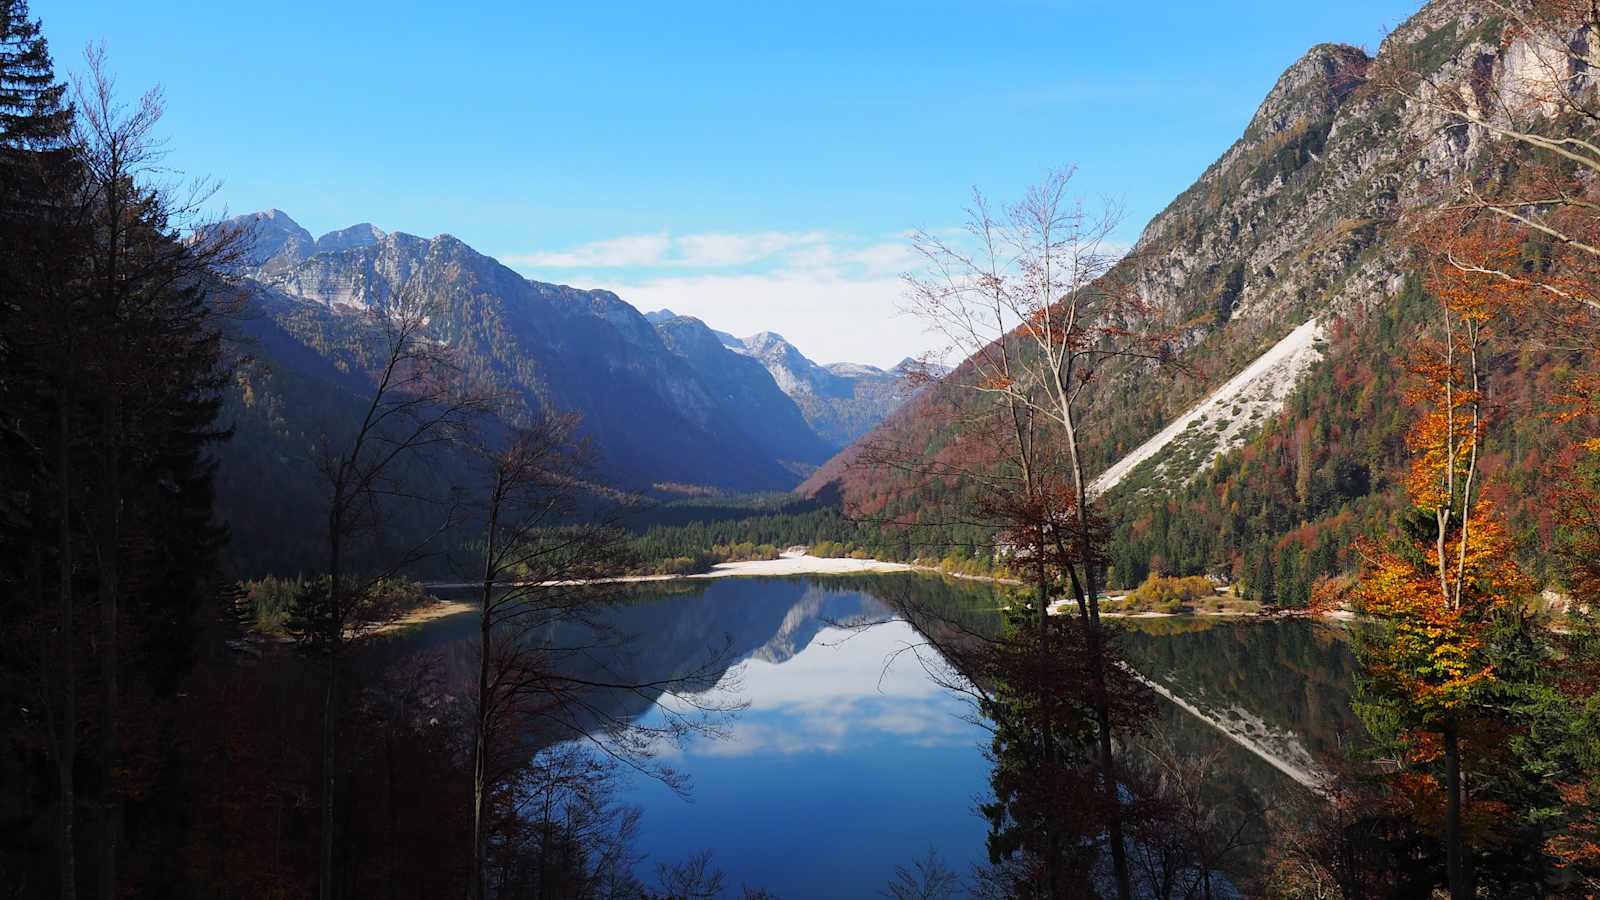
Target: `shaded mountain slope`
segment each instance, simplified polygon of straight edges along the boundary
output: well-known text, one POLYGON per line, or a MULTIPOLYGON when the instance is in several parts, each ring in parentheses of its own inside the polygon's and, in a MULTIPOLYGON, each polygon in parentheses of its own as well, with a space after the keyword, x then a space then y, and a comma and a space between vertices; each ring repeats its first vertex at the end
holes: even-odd
MULTIPOLYGON (((234 220, 253 231, 255 242, 241 274, 249 299, 235 333, 242 357, 228 411, 239 435, 220 452, 220 503, 235 528, 236 558, 254 558, 262 544, 292 545, 298 532, 316 533, 318 484, 312 456, 320 438, 354 421, 371 386, 347 353, 368 309, 379 308, 403 290, 428 305, 427 338, 450 347, 475 381, 506 400, 510 419, 547 410, 581 413, 583 431, 599 451, 601 479, 617 486, 650 490, 753 491, 789 489, 830 452, 759 363, 721 347, 685 325, 659 330, 613 293, 530 281, 447 234, 430 239, 358 225, 314 239, 282 212, 272 211, 234 220)), ((464 459, 432 461, 430 478, 450 480, 463 472, 464 459)), ((270 568, 306 567, 309 556, 273 551, 270 568)))
POLYGON ((677 317, 656 323, 655 328, 665 346, 695 371, 717 402, 727 407, 726 420, 750 446, 806 474, 827 459, 836 449, 814 433, 791 397, 781 390, 765 367, 758 361, 729 349, 708 326, 693 317, 677 317))

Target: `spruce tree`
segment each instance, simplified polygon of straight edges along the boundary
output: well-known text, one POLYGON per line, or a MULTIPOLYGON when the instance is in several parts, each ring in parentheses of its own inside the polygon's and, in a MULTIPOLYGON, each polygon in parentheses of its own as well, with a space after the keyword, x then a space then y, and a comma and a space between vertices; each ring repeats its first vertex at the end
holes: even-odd
POLYGON ((30 18, 26 0, 0 0, 0 146, 10 150, 54 150, 65 146, 71 133, 72 113, 65 103, 65 85, 57 81, 47 43, 42 35, 39 22, 30 18))
POLYGON ((80 483, 72 466, 71 363, 76 326, 65 288, 72 276, 71 234, 66 222, 75 182, 71 148, 73 112, 64 101, 65 88, 55 77, 47 45, 24 0, 0 0, 0 595, 16 599, 0 645, 0 729, 7 737, 0 778, 24 805, 15 819, 37 822, 21 832, 32 839, 18 846, 9 841, 0 867, 21 884, 53 885, 62 897, 75 897, 78 729, 78 598, 73 587, 79 560, 71 522, 80 483), (54 802, 33 808, 27 798, 52 797, 54 802))

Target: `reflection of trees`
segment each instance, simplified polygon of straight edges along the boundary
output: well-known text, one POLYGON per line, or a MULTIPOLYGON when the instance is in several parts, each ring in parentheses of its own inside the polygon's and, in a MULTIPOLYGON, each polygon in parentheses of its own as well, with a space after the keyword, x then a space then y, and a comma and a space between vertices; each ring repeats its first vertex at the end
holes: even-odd
MULTIPOLYGON (((976 718, 993 732, 993 796, 982 810, 991 823, 991 864, 973 887, 986 896, 1089 896, 1108 889, 1102 851, 1104 812, 1095 808, 1091 710, 1071 690, 1081 683, 1082 633, 1066 618, 1053 618, 1044 639, 1030 611, 1008 625, 1002 599, 992 589, 914 577, 861 585, 886 600, 894 612, 911 623, 925 643, 914 649, 925 668, 974 700, 976 718), (1049 654, 1039 654, 1039 640, 1048 641, 1049 654)), ((1163 703, 1147 731, 1127 736, 1119 748, 1122 798, 1128 816, 1132 877, 1142 895, 1162 898, 1232 896, 1234 881, 1260 868, 1269 807, 1306 792, 1187 712, 1163 703)), ((1352 656, 1340 634, 1312 623, 1221 623, 1162 620, 1156 629, 1119 634, 1118 650, 1135 664, 1211 705, 1236 706, 1281 729, 1307 735, 1317 751, 1334 754, 1351 718, 1349 699, 1352 656)), ((1120 695, 1123 703, 1138 703, 1136 689, 1120 695)))
POLYGON ((1108 794, 1101 779, 1105 768, 1099 740, 1104 722, 1136 723, 1148 720, 1153 706, 1148 690, 1120 667, 1099 675, 1093 670, 1095 641, 1112 633, 1108 627, 1093 635, 1080 617, 1045 616, 1029 601, 996 596, 992 590, 955 592, 946 582, 944 589, 906 590, 903 583, 883 591, 895 611, 913 625, 924 644, 906 648, 936 680, 972 699, 976 721, 991 731, 991 795, 979 808, 991 827, 987 844, 989 865, 980 871, 978 890, 986 895, 1013 897, 1088 897, 1108 888, 1107 852, 1115 845, 1112 822, 1135 823, 1141 799, 1122 790, 1108 794))
MULTIPOLYGON (((1059 616, 1037 621, 1027 612, 973 660, 981 679, 992 685, 979 707, 993 727, 991 799, 980 807, 990 826, 988 845, 990 877, 1014 897, 1094 897, 1097 875, 1101 875, 1104 833, 1115 812, 1129 825, 1138 820, 1125 809, 1108 810, 1106 795, 1100 788, 1097 709, 1082 686, 1090 683, 1084 664, 1089 655, 1084 630, 1073 620, 1059 616)), ((1143 721, 1149 701, 1146 691, 1119 668, 1107 682, 1105 706, 1119 722, 1143 721)))
POLYGON ((1302 619, 1277 622, 1217 624, 1172 636, 1130 628, 1122 643, 1129 662, 1142 674, 1168 686, 1202 708, 1223 711, 1236 707, 1250 712, 1274 730, 1295 734, 1314 756, 1325 761, 1344 757, 1349 739, 1362 733, 1351 706, 1355 659, 1343 630, 1302 619))
POLYGON ((1144 800, 1145 814, 1132 821, 1130 857, 1144 896, 1165 900, 1234 896, 1224 872, 1232 871, 1264 842, 1264 811, 1262 796, 1245 781, 1214 778, 1225 751, 1219 747, 1206 752, 1182 745, 1158 726, 1129 749, 1124 770, 1131 792, 1144 800))

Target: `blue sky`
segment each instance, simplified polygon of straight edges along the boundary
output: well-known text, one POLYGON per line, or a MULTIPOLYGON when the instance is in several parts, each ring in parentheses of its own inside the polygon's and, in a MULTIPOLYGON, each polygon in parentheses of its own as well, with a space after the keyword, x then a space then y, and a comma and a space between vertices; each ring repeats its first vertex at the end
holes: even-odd
POLYGON ((1052 168, 1076 164, 1082 193, 1120 197, 1127 206, 1126 242, 1234 140, 1281 71, 1315 43, 1340 40, 1375 50, 1384 33, 1416 10, 1418 0, 1351 0, 1339 3, 1113 3, 1054 0, 767 3, 300 2, 234 3, 32 0, 61 70, 78 68, 86 41, 104 40, 124 92, 164 86, 172 169, 217 178, 229 213, 281 208, 315 234, 363 221, 422 235, 449 232, 534 279, 614 289, 643 310, 666 305, 737 334, 778 330, 816 360, 890 364, 932 342, 916 322, 896 314, 907 230, 955 226, 972 187, 1003 201, 1052 168))

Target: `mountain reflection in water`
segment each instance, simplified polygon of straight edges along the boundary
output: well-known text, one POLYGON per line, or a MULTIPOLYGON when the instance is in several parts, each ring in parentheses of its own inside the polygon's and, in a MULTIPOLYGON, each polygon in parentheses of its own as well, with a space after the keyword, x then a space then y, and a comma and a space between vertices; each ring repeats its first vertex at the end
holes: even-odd
MULTIPOLYGON (((715 738, 693 737, 684 746, 662 748, 663 760, 692 780, 688 800, 649 779, 635 778, 623 799, 644 809, 636 849, 646 855, 639 872, 710 849, 731 886, 763 887, 782 897, 876 897, 895 869, 925 855, 930 845, 959 873, 985 860, 986 824, 975 809, 987 793, 989 732, 971 720, 972 707, 923 668, 938 661, 915 626, 896 615, 908 597, 975 632, 999 629, 998 601, 986 585, 908 574, 853 577, 733 578, 682 585, 642 587, 610 614, 617 629, 634 636, 625 656, 601 664, 639 676, 661 677, 693 669, 713 647, 725 650, 727 663, 714 688, 749 704, 715 738), (900 651, 921 644, 920 657, 900 651)), ((1308 622, 1172 624, 1126 636, 1129 661, 1205 710, 1234 711, 1260 722, 1280 745, 1302 747, 1313 756, 1337 750, 1349 728, 1349 649, 1337 635, 1308 622)), ((1206 724, 1164 703, 1158 727, 1186 751, 1221 754, 1217 776, 1266 796, 1301 788, 1206 724)), ((452 674, 470 672, 475 622, 465 615, 418 629, 401 642, 406 647, 439 650, 452 674)), ((649 725, 663 715, 648 696, 618 694, 607 711, 649 725)))

